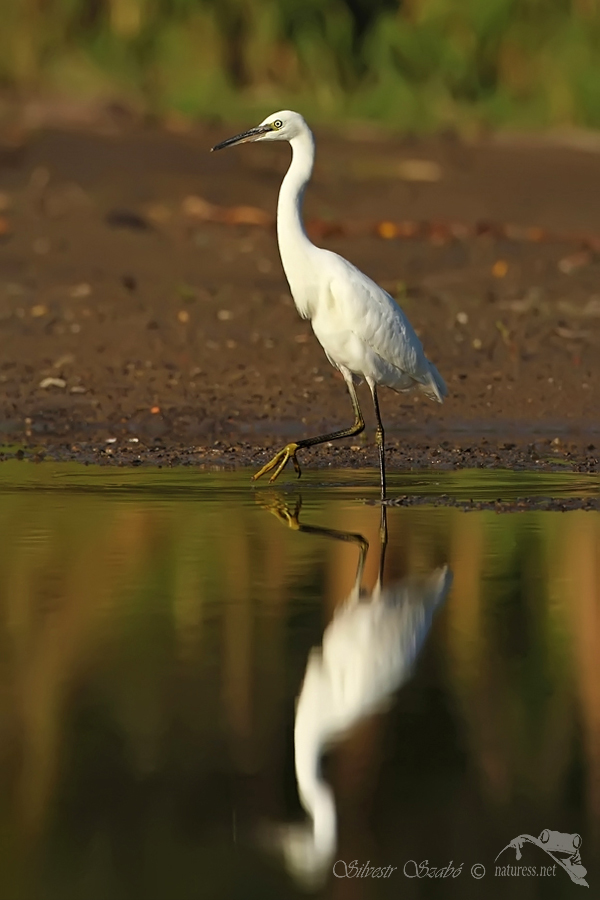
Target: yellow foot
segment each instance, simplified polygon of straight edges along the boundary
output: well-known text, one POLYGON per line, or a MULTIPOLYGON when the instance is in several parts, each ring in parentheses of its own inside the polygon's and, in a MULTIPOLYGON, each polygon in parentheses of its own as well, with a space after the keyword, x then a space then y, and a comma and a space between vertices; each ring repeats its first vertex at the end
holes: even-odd
POLYGON ((276 480, 290 458, 299 478, 301 474, 301 470, 296 457, 296 452, 298 448, 298 443, 290 443, 276 454, 273 458, 254 475, 252 476, 252 480, 256 480, 273 469, 276 469, 270 479, 270 483, 276 480))

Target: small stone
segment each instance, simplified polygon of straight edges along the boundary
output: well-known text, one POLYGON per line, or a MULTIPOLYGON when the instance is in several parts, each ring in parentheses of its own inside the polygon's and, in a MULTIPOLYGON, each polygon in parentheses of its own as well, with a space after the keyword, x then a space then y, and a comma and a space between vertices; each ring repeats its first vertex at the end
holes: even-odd
POLYGON ((456 316, 456 320, 459 324, 464 325, 468 324, 469 319, 468 315, 466 312, 462 311, 458 312, 456 316))
POLYGON ((217 312, 217 318, 221 321, 228 321, 232 319, 233 315, 231 311, 227 309, 222 309, 217 312))
POLYGON ((63 389, 66 387, 66 382, 64 379, 52 377, 45 377, 39 384, 39 388, 46 389, 50 387, 55 387, 63 389))
POLYGON ((501 259, 496 261, 492 267, 492 273, 493 277, 500 279, 505 277, 508 271, 508 264, 505 260, 501 259))
POLYGON ((190 320, 190 316, 188 311, 183 309, 178 311, 177 316, 179 322, 183 324, 187 324, 190 320))
POLYGON ((82 299, 90 296, 91 292, 91 287, 88 283, 82 282, 72 287, 69 293, 71 298, 76 299, 82 299))
POLYGON ((564 274, 568 274, 592 262, 592 255, 587 249, 570 255, 562 259, 558 263, 558 269, 564 274))
POLYGON ((189 195, 183 200, 181 208, 184 215, 203 220, 209 220, 213 217, 215 208, 212 204, 200 197, 193 195, 189 195))
POLYGON ((382 239, 391 240, 398 236, 399 232, 395 223, 388 221, 383 221, 377 224, 377 233, 382 239))
POLYGON ((36 304, 31 308, 30 313, 33 318, 37 318, 42 317, 48 313, 48 309, 45 305, 41 304, 36 304))

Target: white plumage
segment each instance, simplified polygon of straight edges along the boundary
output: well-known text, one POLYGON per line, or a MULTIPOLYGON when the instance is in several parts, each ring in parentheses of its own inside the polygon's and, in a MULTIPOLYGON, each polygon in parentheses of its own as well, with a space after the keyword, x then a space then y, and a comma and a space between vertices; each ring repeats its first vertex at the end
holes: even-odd
POLYGON ((446 387, 436 368, 426 357, 421 343, 404 313, 391 296, 343 258, 326 250, 319 250, 333 258, 327 261, 329 269, 340 268, 329 284, 330 306, 321 306, 311 320, 313 329, 331 363, 342 371, 346 370, 355 375, 364 377, 370 386, 383 385, 398 391, 405 391, 417 387, 432 399, 441 402, 446 394, 446 387))
POLYGON ((253 477, 257 478, 274 469, 271 482, 277 477, 290 458, 300 475, 296 452, 300 448, 357 434, 365 428, 354 386, 355 379, 365 379, 371 389, 377 420, 377 443, 379 448, 382 500, 385 496, 384 434, 377 398, 377 386, 387 386, 398 392, 417 388, 440 403, 447 394, 446 386, 436 367, 427 359, 421 343, 406 316, 391 296, 343 257, 312 244, 304 230, 301 211, 303 194, 312 173, 315 151, 314 136, 302 116, 287 109, 269 116, 257 127, 218 144, 214 150, 239 143, 262 140, 290 141, 293 153, 292 161, 280 188, 277 215, 277 232, 282 263, 298 313, 308 319, 329 360, 344 376, 350 392, 355 414, 355 423, 350 428, 288 444, 253 477))

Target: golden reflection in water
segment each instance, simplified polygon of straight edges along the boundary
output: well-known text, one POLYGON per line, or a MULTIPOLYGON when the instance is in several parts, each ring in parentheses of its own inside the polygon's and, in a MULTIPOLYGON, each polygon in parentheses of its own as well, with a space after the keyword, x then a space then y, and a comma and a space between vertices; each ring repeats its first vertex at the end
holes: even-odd
POLYGON ((539 534, 532 534, 525 519, 487 517, 478 523, 468 516, 456 522, 453 562, 457 573, 453 602, 449 608, 448 650, 451 662, 450 673, 461 709, 473 760, 478 760, 480 787, 499 808, 521 796, 535 795, 539 806, 550 808, 564 792, 569 773, 579 710, 573 682, 575 660, 572 634, 577 622, 577 613, 569 599, 570 586, 579 580, 577 555, 569 556, 568 572, 555 573, 557 555, 562 556, 571 531, 579 532, 578 514, 571 517, 550 516, 538 519, 539 534))
POLYGON ((580 513, 576 513, 575 527, 566 530, 560 553, 560 581, 564 588, 565 600, 572 613, 572 639, 573 643, 574 679, 582 724, 587 771, 586 792, 590 810, 590 820, 594 827, 593 837, 597 842, 600 835, 600 685, 598 652, 600 648, 600 530, 598 517, 586 517, 580 513))
MULTIPOLYGON (((0 797, 6 883, 19 881, 29 848, 39 843, 60 812, 57 804, 78 751, 71 725, 75 700, 93 683, 110 713, 133 775, 142 782, 169 767, 193 766, 196 752, 206 768, 225 758, 234 771, 260 779, 264 816, 284 822, 284 713, 286 697, 299 691, 309 648, 318 642, 355 582, 357 547, 284 528, 263 510, 232 501, 227 506, 175 500, 158 506, 140 499, 108 500, 96 495, 56 498, 31 493, 5 495, 0 514, 0 797), (187 736, 175 753, 166 751, 176 719, 187 736), (311 613, 311 635, 294 631, 298 610, 311 613), (315 609, 321 626, 314 630, 315 609)), ((385 584, 406 576, 428 574, 447 562, 454 574, 453 589, 436 625, 449 693, 477 787, 491 808, 501 810, 522 796, 550 813, 567 791, 579 728, 583 735, 584 802, 590 835, 597 839, 600 822, 600 688, 597 674, 600 655, 600 516, 592 512, 506 514, 399 508, 390 511, 385 584)), ((345 810, 366 804, 380 769, 381 718, 372 717, 333 753, 328 777, 345 810)), ((379 539, 379 513, 374 507, 337 503, 312 508, 309 502, 304 516, 316 525, 360 533, 375 547, 379 539)), ((377 554, 366 559, 362 584, 371 591, 377 582, 377 554)))

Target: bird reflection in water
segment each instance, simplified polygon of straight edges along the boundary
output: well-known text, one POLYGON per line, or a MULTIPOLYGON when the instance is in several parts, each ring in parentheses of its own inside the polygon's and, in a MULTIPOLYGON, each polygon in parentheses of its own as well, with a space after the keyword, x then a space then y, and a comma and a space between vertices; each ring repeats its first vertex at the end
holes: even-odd
POLYGON ((356 576, 350 595, 339 605, 324 633, 321 647, 313 647, 309 655, 296 709, 294 733, 295 767, 299 798, 310 820, 302 824, 282 826, 273 841, 283 853, 289 873, 306 888, 317 888, 322 882, 330 869, 337 845, 337 819, 334 793, 322 774, 321 760, 325 751, 368 716, 382 710, 391 696, 409 677, 430 629, 435 611, 444 601, 453 578, 448 567, 438 568, 426 576, 406 577, 383 588, 382 580, 387 542, 387 512, 384 506, 381 511, 379 572, 374 589, 369 593, 360 588, 369 546, 365 538, 358 534, 302 524, 299 520, 301 501, 292 512, 282 501, 275 499, 268 503, 269 510, 294 530, 354 543, 360 548, 356 576))

